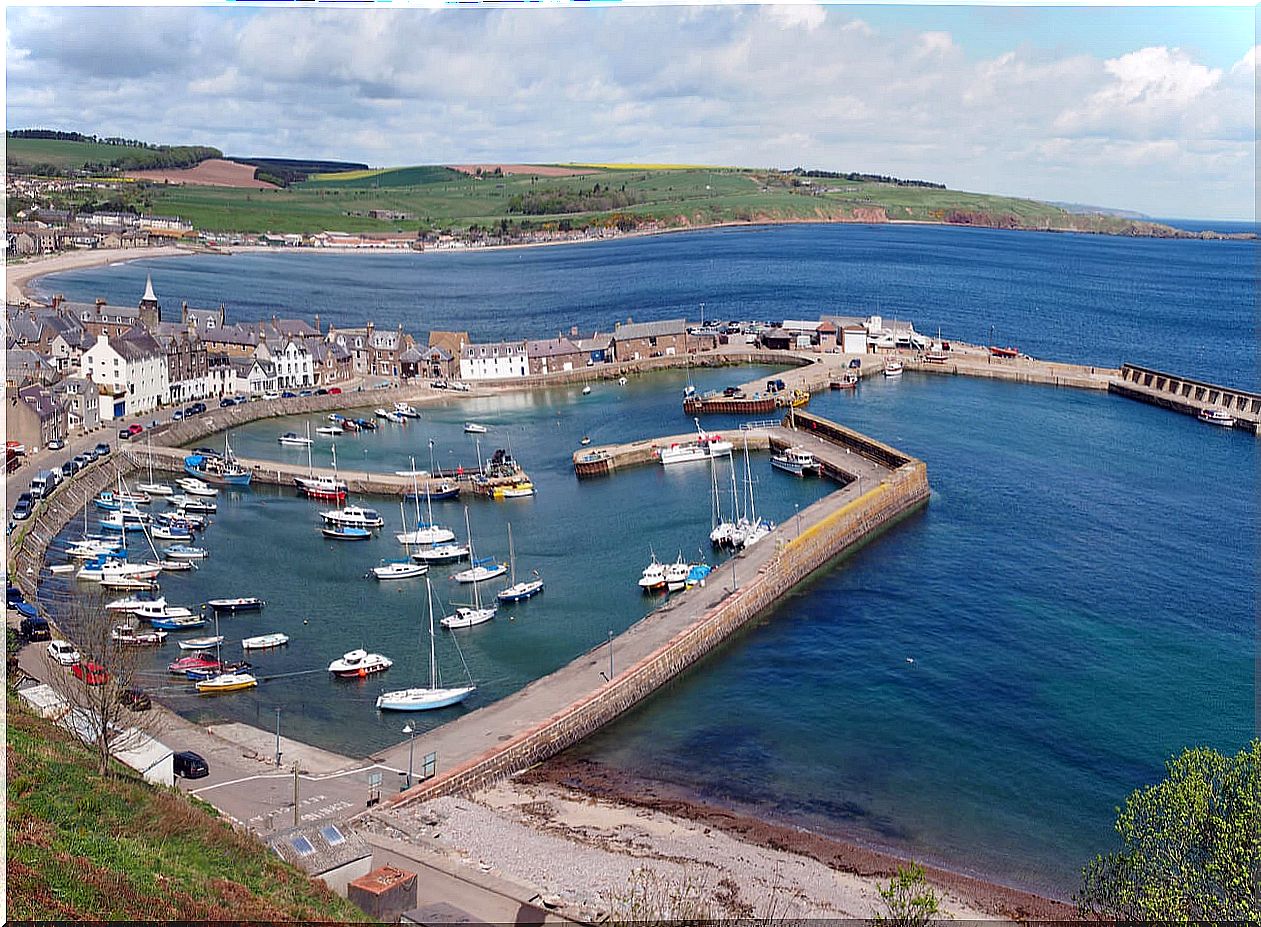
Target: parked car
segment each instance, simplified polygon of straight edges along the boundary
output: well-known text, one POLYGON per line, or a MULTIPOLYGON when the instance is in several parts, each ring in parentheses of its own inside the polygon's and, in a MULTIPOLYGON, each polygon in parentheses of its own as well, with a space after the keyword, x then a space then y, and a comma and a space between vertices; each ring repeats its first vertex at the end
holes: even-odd
POLYGON ((308 397, 313 395, 312 391, 308 389, 299 391, 299 395, 303 397, 308 397))
POLYGON ((110 455, 111 450, 110 444, 105 443, 98 443, 94 449, 95 454, 97 458, 110 455))
POLYGON ((315 395, 328 395, 328 389, 320 388, 315 390, 315 395))
POLYGON ((118 438, 121 440, 127 440, 131 438, 133 433, 128 429, 120 429, 118 433, 118 438))
POLYGON ((12 512, 13 518, 17 520, 24 520, 30 517, 32 513, 34 504, 34 498, 30 492, 25 492, 20 494, 12 512))
POLYGON ((219 405, 220 408, 235 406, 237 403, 234 398, 225 398, 220 400, 219 405))
POLYGON ((204 402, 199 401, 193 404, 190 408, 193 410, 194 414, 200 414, 205 412, 207 408, 204 402))
POLYGON ((121 691, 118 696, 119 703, 134 712, 150 710, 152 706, 149 694, 139 687, 130 687, 121 691))
POLYGON ((267 400, 273 400, 281 398, 281 394, 277 392, 272 391, 268 391, 263 394, 263 398, 267 400))
POLYGON ((51 659, 63 666, 72 666, 80 662, 81 656, 72 643, 59 639, 52 639, 47 646, 47 653, 51 659))
POLYGON ((78 463, 72 459, 73 460, 68 460, 62 465, 61 470, 63 478, 68 478, 77 473, 80 468, 78 463))
POLYGON ((209 775, 209 765, 203 757, 192 751, 182 751, 173 754, 173 766, 175 775, 190 779, 201 778, 209 775))
POLYGON ((73 674, 88 685, 102 685, 106 683, 109 677, 108 673, 102 665, 93 661, 89 660, 75 663, 72 669, 73 674))
POLYGON ((47 443, 46 448, 48 450, 60 450, 65 448, 65 441, 58 439, 53 439, 47 443))
POLYGON ((144 426, 139 423, 133 423, 128 426, 128 430, 132 435, 141 434, 144 430, 144 426))
POLYGON ((84 452, 74 456, 73 460, 79 465, 80 469, 84 468, 94 461, 95 457, 90 452, 84 452))
POLYGON ((339 387, 333 387, 328 390, 330 395, 341 395, 343 390, 339 387))
POLYGON ((291 398, 296 398, 297 394, 291 391, 285 391, 280 394, 280 398, 290 399, 291 398))
POLYGON ((51 631, 47 620, 41 616, 27 616, 20 621, 19 632, 20 636, 28 641, 50 640, 51 636, 51 631))
POLYGON ((176 409, 172 414, 172 422, 179 421, 183 419, 184 415, 183 411, 176 409))

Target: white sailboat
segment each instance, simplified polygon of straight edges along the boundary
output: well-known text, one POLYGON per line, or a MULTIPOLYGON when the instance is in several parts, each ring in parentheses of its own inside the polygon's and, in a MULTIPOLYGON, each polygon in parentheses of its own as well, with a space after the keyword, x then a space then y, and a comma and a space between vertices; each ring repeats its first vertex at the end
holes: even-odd
POLYGON ((710 539, 712 544, 719 547, 733 545, 738 515, 738 500, 735 485, 735 477, 734 460, 729 457, 728 462, 731 468, 732 488, 732 515, 730 519, 723 517, 717 471, 717 460, 711 457, 711 476, 712 510, 710 539))
MULTIPOLYGON (((441 625, 449 629, 475 626, 493 619, 497 611, 497 604, 484 607, 481 601, 478 578, 474 577, 472 581, 473 593, 473 601, 470 606, 458 606, 452 614, 441 618, 441 625)), ((468 546, 475 567, 477 563, 475 556, 469 520, 468 507, 465 506, 466 531, 468 532, 468 546)))
MULTIPOLYGON (((432 502, 427 479, 425 496, 428 522, 422 522, 420 517, 419 496, 414 458, 411 458, 416 527, 410 531, 405 530, 396 534, 397 541, 405 545, 426 545, 441 544, 454 540, 455 536, 454 532, 447 528, 433 523, 432 502)), ((433 473, 433 443, 430 439, 430 473, 433 473)))
POLYGON ((515 552, 512 535, 511 523, 507 523, 510 554, 511 584, 496 594, 500 601, 514 602, 523 600, 537 594, 543 590, 543 582, 535 570, 533 574, 535 579, 522 582, 517 582, 515 570, 515 552))
MULTIPOLYGON (((426 578, 429 621, 428 631, 429 645, 430 679, 428 687, 416 687, 382 693, 376 700, 376 707, 383 710, 414 711, 442 708, 461 702, 476 690, 462 654, 460 656, 469 684, 461 687, 442 687, 436 656, 436 639, 434 623, 433 595, 430 580, 426 578)), ((459 653, 458 642, 453 639, 459 653)))
POLYGON ((170 485, 155 483, 153 475, 153 465, 151 445, 151 432, 146 432, 146 441, 148 452, 148 483, 141 483, 136 486, 137 492, 168 497, 174 494, 174 490, 170 485))
POLYGON ((749 460, 746 435, 744 443, 745 480, 747 494, 746 501, 746 516, 737 523, 734 542, 741 547, 748 547, 766 537, 771 531, 773 526, 757 516, 753 488, 753 480, 749 460))

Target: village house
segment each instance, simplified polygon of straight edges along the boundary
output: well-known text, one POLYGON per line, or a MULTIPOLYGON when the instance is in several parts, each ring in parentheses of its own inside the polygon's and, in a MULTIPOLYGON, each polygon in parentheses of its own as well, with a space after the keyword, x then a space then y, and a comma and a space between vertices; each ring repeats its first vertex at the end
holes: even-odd
POLYGON ((531 340, 526 342, 526 350, 529 363, 529 371, 531 375, 545 374, 571 370, 587 366, 590 358, 569 338, 559 336, 555 339, 531 340))
POLYGON ((613 339, 612 335, 596 333, 588 338, 572 338, 574 343, 586 356, 588 360, 583 363, 601 364, 613 361, 614 357, 613 339))
POLYGON ((82 375, 96 384, 102 397, 100 407, 102 420, 132 417, 150 411, 169 401, 168 365, 165 352, 155 339, 139 325, 122 336, 97 335, 97 343, 85 351, 82 360, 82 375))
POLYGON ((259 343, 253 356, 260 361, 270 362, 274 368, 275 385, 279 389, 306 388, 314 385, 313 357, 302 339, 271 337, 259 343))
POLYGON ((67 377, 52 385, 52 391, 66 411, 68 431, 75 433, 87 433, 95 430, 101 426, 98 389, 94 383, 89 380, 78 377, 67 377))
MULTIPOLYGON (((458 377, 459 359, 462 355, 464 347, 471 342, 467 331, 454 331, 432 330, 429 335, 428 346, 432 349, 437 348, 445 355, 447 367, 441 371, 435 370, 432 375, 442 377, 458 377)), ((426 359, 431 363, 437 362, 440 367, 444 363, 441 358, 431 356, 426 359)))
POLYGON ((170 322, 160 322, 154 327, 153 335, 165 353, 168 371, 169 397, 171 403, 179 404, 190 400, 205 398, 208 394, 208 355, 207 348, 195 331, 191 332, 180 323, 170 322))
POLYGON ((686 319, 674 319, 662 321, 641 323, 619 323, 612 334, 615 356, 618 361, 635 360, 652 357, 672 356, 686 353, 690 348, 686 319))
POLYGON ((57 370, 50 362, 35 351, 21 348, 8 348, 6 354, 5 383, 9 386, 19 387, 31 384, 49 384, 60 378, 57 370))
POLYGON ((466 344, 460 356, 460 379, 465 380, 518 378, 527 376, 529 372, 529 361, 524 340, 481 344, 466 344))
POLYGON ((349 381, 354 375, 353 360, 350 351, 337 342, 314 341, 308 345, 312 358, 312 370, 316 385, 325 386, 349 381))
POLYGON ((64 440, 68 433, 66 411, 48 388, 40 385, 31 385, 18 388, 6 387, 7 406, 5 427, 7 439, 17 441, 27 446, 28 454, 47 446, 51 440, 64 440))
POLYGON ((441 379, 452 379, 458 377, 459 366, 454 356, 443 347, 431 345, 422 352, 417 375, 441 379))
POLYGON ((104 299, 98 299, 94 304, 65 302, 58 297, 53 300, 54 307, 72 315, 89 335, 93 337, 104 335, 111 337, 120 337, 142 321, 140 307, 109 306, 104 299))

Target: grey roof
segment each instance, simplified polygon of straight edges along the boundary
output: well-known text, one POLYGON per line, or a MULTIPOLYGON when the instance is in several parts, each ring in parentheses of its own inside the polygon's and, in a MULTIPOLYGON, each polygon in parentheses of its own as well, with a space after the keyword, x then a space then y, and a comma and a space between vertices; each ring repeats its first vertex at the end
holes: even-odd
POLYGON ((284 860, 297 866, 314 877, 372 855, 372 850, 358 833, 329 822, 290 828, 276 832, 267 841, 272 850, 284 860))
POLYGON ((526 345, 524 341, 513 341, 511 342, 499 342, 480 344, 466 344, 460 356, 471 359, 518 355, 526 354, 526 345))
POLYGON ((400 355, 399 360, 406 363, 419 363, 422 359, 422 353, 413 345, 406 350, 400 355))
POLYGON ((581 349, 570 339, 565 337, 559 337, 554 339, 532 340, 527 342, 527 354, 531 357, 553 357, 572 354, 583 353, 581 349))
POLYGON ((8 314, 8 329, 10 336, 20 343, 38 342, 42 336, 43 324, 28 311, 20 309, 15 311, 10 307, 8 314))
POLYGON ((6 353, 6 377, 11 380, 26 377, 43 377, 51 372, 52 368, 48 361, 35 352, 27 349, 9 349, 6 353))
POLYGON ((60 308, 73 314, 76 319, 89 322, 100 321, 102 317, 119 318, 127 322, 134 322, 139 321, 140 311, 138 307, 103 305, 99 306, 91 303, 66 302, 62 304, 60 308))
POLYGON ((201 337, 206 343, 231 344, 246 346, 254 346, 259 342, 258 334, 252 329, 240 323, 203 331, 201 337))
POLYGON ((424 360, 431 361, 436 360, 442 362, 449 362, 454 358, 449 352, 438 346, 431 346, 424 351, 422 357, 424 360))
POLYGON ((155 356, 161 356, 165 353, 162 347, 152 335, 143 326, 135 325, 120 337, 110 340, 110 345, 125 359, 129 361, 146 359, 155 356))
POLYGON ((865 328, 866 318, 836 315, 823 315, 820 319, 830 321, 836 326, 838 330, 846 328, 865 328))
POLYGON ((314 327, 304 320, 298 319, 275 319, 271 326, 277 333, 290 338, 303 338, 314 335, 318 336, 319 332, 314 327))
POLYGON ((639 323, 625 323, 617 326, 612 336, 616 340, 623 340, 684 334, 686 330, 686 319, 672 319, 662 321, 639 323))
POLYGON ((56 415, 60 407, 49 390, 41 386, 33 385, 20 388, 18 392, 19 397, 33 409, 42 421, 56 415))
POLYGON ((582 351, 587 352, 602 350, 607 350, 611 347, 613 340, 613 336, 605 334, 596 333, 592 337, 573 339, 576 346, 582 351))
POLYGON ((398 348, 401 342, 401 332, 397 330, 387 330, 374 330, 369 340, 371 346, 379 350, 394 350, 398 348))

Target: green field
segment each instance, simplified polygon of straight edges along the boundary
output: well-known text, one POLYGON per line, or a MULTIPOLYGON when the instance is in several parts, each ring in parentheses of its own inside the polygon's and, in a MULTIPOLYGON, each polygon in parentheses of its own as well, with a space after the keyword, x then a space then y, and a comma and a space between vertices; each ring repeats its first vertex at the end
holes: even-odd
POLYGON ((367 921, 355 906, 276 857, 272 851, 217 817, 209 807, 174 791, 154 787, 120 766, 118 775, 102 780, 86 748, 64 731, 30 713, 10 694, 7 701, 7 914, 21 920, 228 921, 255 923, 290 921, 367 921))
MULTIPOLYGON (((98 165, 109 165, 121 157, 133 162, 128 169, 139 169, 149 162, 158 162, 171 157, 171 152, 185 150, 180 148, 164 150, 128 145, 36 138, 16 138, 6 135, 6 163, 10 171, 28 170, 48 166, 63 171, 91 169, 98 165)), ((219 156, 215 150, 212 156, 219 156)))

